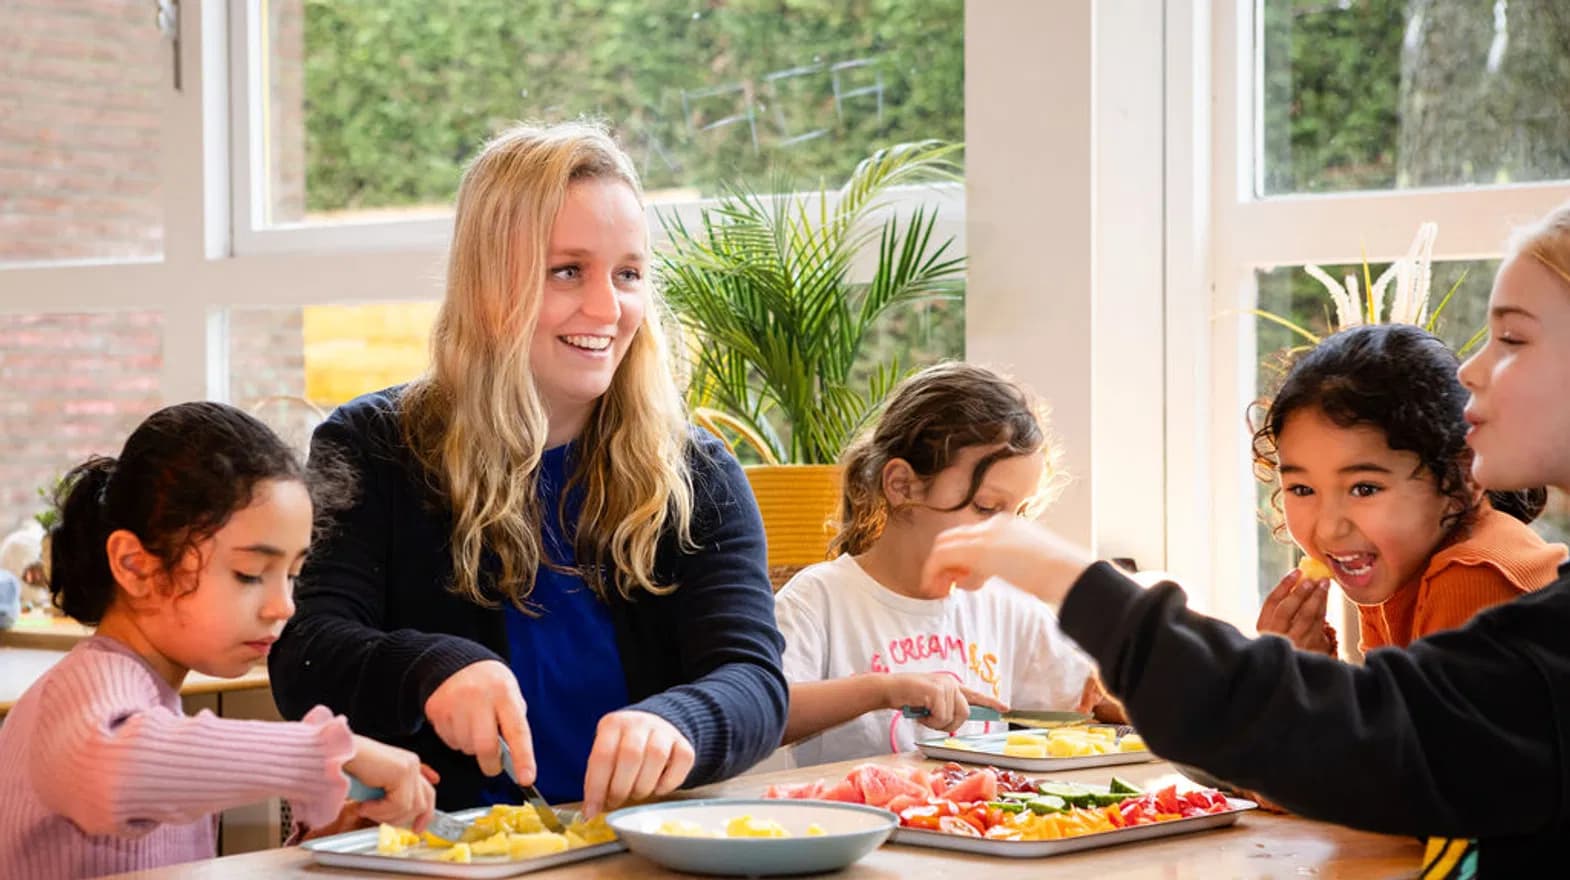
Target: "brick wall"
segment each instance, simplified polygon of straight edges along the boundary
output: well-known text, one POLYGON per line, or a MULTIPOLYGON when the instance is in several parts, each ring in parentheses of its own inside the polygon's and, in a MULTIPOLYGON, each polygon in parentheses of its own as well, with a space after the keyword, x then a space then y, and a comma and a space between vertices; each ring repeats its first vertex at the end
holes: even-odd
MULTIPOLYGON (((12 0, 0 6, 0 263, 49 260, 156 258, 163 250, 158 177, 159 115, 155 100, 165 77, 168 52, 154 25, 151 3, 98 0, 12 0)), ((0 535, 41 507, 34 490, 91 453, 115 453, 128 430, 160 403, 161 314, 137 311, 108 314, 0 314, 0 535)), ((47 291, 40 290, 37 302, 47 304, 47 291)))
POLYGON ((116 454, 129 431, 160 402, 162 316, 155 312, 80 315, 0 315, 0 449, 0 528, 8 531, 42 507, 35 490, 91 454, 116 454))

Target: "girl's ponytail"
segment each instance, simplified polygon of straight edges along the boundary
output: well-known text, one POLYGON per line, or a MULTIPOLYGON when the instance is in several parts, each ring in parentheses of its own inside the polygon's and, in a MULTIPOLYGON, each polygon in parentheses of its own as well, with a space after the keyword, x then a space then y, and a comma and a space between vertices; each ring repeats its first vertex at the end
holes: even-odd
POLYGON ((1542 487, 1528 489, 1507 491, 1494 490, 1486 492, 1486 496, 1494 509, 1508 514, 1529 525, 1545 509, 1547 501, 1547 489, 1542 487))
POLYGON ((109 567, 106 546, 107 539, 115 527, 109 520, 105 498, 107 488, 116 468, 115 459, 96 455, 70 471, 63 479, 54 500, 60 518, 50 531, 50 590, 54 605, 69 616, 92 626, 100 621, 115 595, 116 585, 109 567))

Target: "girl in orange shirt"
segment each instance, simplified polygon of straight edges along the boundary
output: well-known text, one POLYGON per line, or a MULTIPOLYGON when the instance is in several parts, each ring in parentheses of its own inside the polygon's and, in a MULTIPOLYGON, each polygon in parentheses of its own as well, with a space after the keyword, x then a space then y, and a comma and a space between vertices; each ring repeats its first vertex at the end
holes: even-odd
MULTIPOLYGON (((1546 543, 1526 525, 1544 508, 1544 489, 1483 493, 1471 479, 1463 411, 1469 396, 1457 378, 1458 360, 1442 341, 1412 324, 1356 326, 1331 336, 1295 362, 1254 436, 1256 473, 1279 484, 1274 500, 1284 516, 1283 526, 1306 555, 1323 564, 1360 611, 1361 649, 1406 645, 1426 634, 1463 625, 1477 612, 1548 584, 1567 555, 1564 545, 1546 543)), ((1259 632, 1285 635, 1300 649, 1336 654, 1336 633, 1325 620, 1328 579, 1307 577, 1294 569, 1266 598, 1256 625, 1259 632)))

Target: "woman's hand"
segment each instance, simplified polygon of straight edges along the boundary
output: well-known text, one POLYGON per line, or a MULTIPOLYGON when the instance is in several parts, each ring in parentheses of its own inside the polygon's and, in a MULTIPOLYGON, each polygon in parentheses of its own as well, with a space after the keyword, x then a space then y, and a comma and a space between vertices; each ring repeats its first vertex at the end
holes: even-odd
POLYGON ((1003 703, 987 695, 963 687, 953 674, 945 672, 926 673, 893 673, 881 675, 880 682, 884 687, 884 706, 897 711, 907 706, 926 709, 929 713, 918 720, 923 725, 942 732, 954 731, 967 722, 971 705, 980 705, 1006 712, 1008 707, 1003 703))
POLYGON ((495 776, 502 772, 499 738, 505 739, 511 751, 518 784, 531 784, 536 777, 536 764, 532 749, 532 739, 526 717, 526 706, 513 671, 500 661, 488 660, 471 664, 454 673, 435 690, 425 703, 425 713, 441 740, 453 750, 476 756, 482 772, 488 776, 495 776))
POLYGON ((660 716, 637 710, 621 710, 607 714, 600 719, 588 760, 584 786, 584 817, 588 819, 624 803, 670 792, 679 787, 693 768, 695 757, 693 746, 673 725, 660 716))
POLYGON ((344 765, 344 770, 367 785, 383 789, 385 794, 381 799, 360 803, 356 809, 358 815, 371 820, 423 831, 432 817, 435 805, 434 772, 420 763, 418 756, 409 751, 384 744, 363 736, 354 735, 354 753, 344 765))
POLYGON ((1326 619, 1329 581, 1305 579, 1300 571, 1294 569, 1285 576, 1264 600, 1256 624, 1257 631, 1261 634, 1272 633, 1286 637, 1298 649, 1333 656, 1337 653, 1335 632, 1326 619))
POLYGON ((943 595, 943 589, 951 585, 964 589, 978 589, 991 577, 999 577, 1051 604, 1060 604, 1075 581, 1095 560, 1089 552, 1031 521, 1016 516, 994 516, 980 523, 952 528, 938 535, 924 566, 921 583, 933 595, 943 595))

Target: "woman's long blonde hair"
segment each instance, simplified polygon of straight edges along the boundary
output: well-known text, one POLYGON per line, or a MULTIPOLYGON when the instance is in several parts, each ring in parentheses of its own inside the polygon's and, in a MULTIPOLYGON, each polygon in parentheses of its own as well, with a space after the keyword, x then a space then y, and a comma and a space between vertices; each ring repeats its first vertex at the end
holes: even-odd
MULTIPOLYGON (((622 180, 643 198, 634 166, 603 128, 583 122, 541 127, 518 125, 494 137, 467 168, 459 190, 445 295, 431 335, 432 369, 408 388, 403 401, 403 435, 451 511, 452 591, 487 606, 503 598, 526 610, 538 566, 551 564, 543 552, 537 477, 549 426, 530 372, 530 344, 539 313, 552 226, 571 182, 590 179, 622 180), (488 550, 500 563, 493 580, 482 582, 482 557, 488 550)), ((615 588, 627 599, 639 588, 661 595, 675 588, 660 583, 654 567, 661 537, 673 526, 682 545, 690 545, 692 490, 687 463, 689 440, 681 395, 671 372, 660 304, 651 285, 648 314, 577 442, 577 464, 567 488, 583 490, 581 514, 573 528, 578 573, 602 599, 609 593, 604 566, 613 569, 615 588)))

